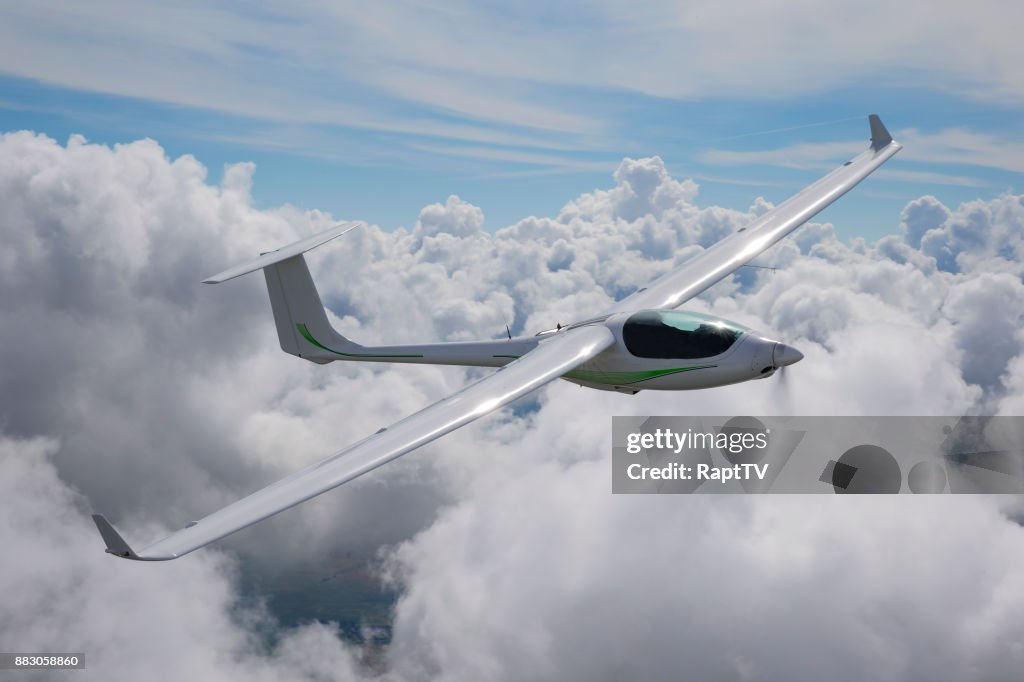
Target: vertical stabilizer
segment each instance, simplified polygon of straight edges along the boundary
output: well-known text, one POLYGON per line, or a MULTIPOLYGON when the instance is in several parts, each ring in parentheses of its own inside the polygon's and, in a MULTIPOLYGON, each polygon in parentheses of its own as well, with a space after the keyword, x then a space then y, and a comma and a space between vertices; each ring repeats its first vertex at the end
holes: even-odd
POLYGON ((329 323, 324 306, 314 284, 304 257, 300 254, 263 268, 274 318, 282 351, 320 363, 328 363, 333 359, 324 353, 320 343, 325 343, 335 347, 356 349, 360 347, 337 333, 329 323))
POLYGON ((329 323, 324 306, 316 289, 302 253, 351 231, 363 223, 341 223, 328 230, 268 253, 263 254, 257 258, 214 275, 203 281, 207 283, 219 283, 259 269, 263 269, 281 347, 286 352, 323 365, 352 350, 354 356, 361 347, 336 332, 329 323), (333 350, 329 350, 322 344, 328 344, 333 350))

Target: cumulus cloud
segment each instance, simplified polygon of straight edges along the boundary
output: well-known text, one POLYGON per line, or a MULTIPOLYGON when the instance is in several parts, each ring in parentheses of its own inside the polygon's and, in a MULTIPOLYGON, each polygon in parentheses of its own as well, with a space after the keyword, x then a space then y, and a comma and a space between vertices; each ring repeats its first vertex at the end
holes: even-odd
MULTIPOLYGON (((256 571, 343 551, 391 546, 388 571, 401 592, 383 665, 395 679, 656 678, 683 667, 699 677, 816 679, 829 673, 897 679, 1000 678, 1020 666, 1020 529, 986 499, 930 502, 611 497, 606 478, 611 414, 880 414, 1020 413, 1022 386, 1021 198, 1011 195, 950 209, 925 196, 903 210, 904 231, 873 243, 841 240, 850 228, 815 223, 762 258, 777 271, 745 269, 689 305, 785 338, 808 356, 789 372, 789 394, 771 380, 695 393, 618 395, 557 383, 536 395, 529 410, 504 410, 348 486, 188 558, 165 565, 131 564, 106 557, 85 512, 104 510, 139 544, 264 485, 453 391, 479 369, 308 364, 280 352, 259 277, 203 288, 196 282, 227 265, 328 226, 333 217, 287 207, 260 212, 251 206, 252 165, 236 165, 214 186, 195 158, 169 159, 153 140, 105 148, 74 136, 66 145, 25 131, 0 137, 0 308, 9 322, 0 330, 4 497, 8 511, 0 581, 25 597, 5 604, 0 636, 45 649, 47 631, 96 652, 94 674, 113 669, 102 635, 136 657, 121 668, 142 671, 144 662, 195 650, 192 659, 162 668, 168 679, 283 675, 314 651, 334 668, 309 661, 296 674, 342 679, 363 673, 360 650, 342 644, 326 624, 288 630, 270 650, 252 643, 260 614, 237 617, 237 583, 225 550, 256 571), (41 595, 64 595, 82 607, 74 618, 39 609, 41 595), (985 577, 957 590, 965 575, 985 577)), ((339 330, 365 342, 484 338, 551 327, 594 313, 768 210, 762 199, 745 211, 699 205, 696 184, 669 176, 660 158, 624 160, 611 186, 574 198, 555 216, 534 216, 486 233, 483 211, 455 196, 424 208, 413 230, 359 229, 309 259, 314 276, 339 330)))
POLYGON ((313 624, 295 629, 273 647, 258 639, 256 625, 273 627, 273 621, 261 609, 239 607, 232 564, 216 551, 179 565, 157 566, 115 561, 98 551, 88 517, 82 512, 89 504, 63 481, 52 459, 60 444, 46 437, 26 440, 0 437, 0 496, 5 502, 5 517, 0 532, 5 551, 0 568, 0 586, 6 594, 0 616, 0 640, 6 650, 30 652, 85 652, 85 671, 71 673, 84 679, 132 678, 166 680, 195 679, 203 680, 358 679, 360 668, 357 651, 345 647, 327 624, 313 624))
POLYGON ((909 203, 904 209, 901 216, 901 224, 906 244, 915 249, 920 249, 922 237, 931 230, 939 228, 946 223, 950 216, 949 210, 938 200, 932 196, 925 196, 909 203))
POLYGON ((1009 271, 1019 274, 1019 264, 1024 256, 1024 243, 1021 238, 1024 231, 1024 198, 1010 194, 1005 194, 992 201, 977 200, 963 204, 945 220, 923 234, 921 238, 921 252, 935 259, 939 268, 951 272, 979 272, 985 270, 1009 271))
POLYGON ((682 671, 693 679, 1006 679, 1014 677, 1022 657, 1014 643, 1024 627, 1019 608, 1024 600, 1024 577, 1018 569, 1024 532, 981 499, 909 504, 904 500, 874 500, 871 504, 818 498, 742 500, 709 497, 613 499, 607 493, 607 462, 585 462, 566 469, 550 464, 515 473, 461 503, 396 555, 410 589, 398 605, 394 649, 396 669, 413 680, 441 673, 444 679, 676 679, 682 671))
POLYGON ((484 219, 483 213, 480 208, 464 202, 456 195, 450 195, 444 204, 432 204, 422 209, 417 222, 416 231, 422 236, 434 236, 444 232, 460 238, 470 236, 482 231, 484 219))
POLYGON ((984 353, 973 352, 964 354, 963 373, 966 381, 994 391, 1010 362, 1024 350, 1019 332, 1024 325, 1024 285, 1019 277, 1008 273, 982 273, 976 277, 960 283, 951 288, 944 306, 944 313, 953 323, 957 346, 966 349, 986 349, 984 353))

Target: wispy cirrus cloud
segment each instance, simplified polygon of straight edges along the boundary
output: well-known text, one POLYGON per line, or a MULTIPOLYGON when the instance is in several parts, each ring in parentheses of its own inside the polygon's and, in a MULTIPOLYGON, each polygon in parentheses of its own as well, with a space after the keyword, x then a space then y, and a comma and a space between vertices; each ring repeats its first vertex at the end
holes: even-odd
MULTIPOLYGON (((893 136, 905 146, 899 159, 933 164, 954 165, 967 165, 1024 173, 1024 142, 1011 140, 990 134, 980 133, 964 128, 951 128, 928 134, 912 127, 894 131, 893 136)), ((755 164, 805 169, 820 168, 864 150, 864 141, 845 142, 801 143, 768 150, 743 150, 711 149, 698 153, 699 160, 716 165, 746 165, 755 164)))
POLYGON ((921 184, 967 187, 981 187, 992 184, 977 178, 961 175, 949 174, 931 171, 888 169, 881 169, 877 175, 880 179, 887 179, 910 183, 921 184))
MULTIPOLYGON (((948 139, 946 151, 909 174, 888 176, 920 193, 941 185, 944 201, 965 201, 964 188, 1012 186, 1014 180, 965 170, 979 156, 992 156, 1003 173, 1015 172, 1016 122, 1024 105, 1024 79, 1013 65, 1024 62, 1021 43, 1009 30, 1023 10, 994 0, 940 8, 911 3, 782 0, 769 8, 749 0, 727 0, 710 8, 659 0, 626 10, 612 2, 557 5, 530 0, 511 6, 475 2, 413 3, 398 0, 364 3, 313 0, 270 10, 247 4, 169 4, 102 0, 82 6, 43 0, 0 8, 0 75, 9 107, 0 110, 6 129, 44 129, 61 138, 75 132, 114 143, 152 135, 179 149, 188 149, 215 166, 270 154, 285 161, 271 192, 258 185, 259 198, 347 210, 354 206, 389 227, 408 223, 423 202, 438 200, 474 179, 473 196, 507 224, 526 200, 534 211, 550 210, 560 200, 555 183, 576 194, 594 186, 608 166, 593 159, 659 155, 673 166, 706 178, 716 201, 739 208, 750 204, 740 166, 755 161, 793 171, 769 179, 797 188, 804 179, 797 171, 825 168, 824 149, 791 145, 800 139, 833 145, 836 160, 854 153, 852 117, 877 107, 892 125, 914 125, 924 132, 956 128, 956 112, 983 113, 991 141, 948 139), (369 201, 391 171, 405 174, 407 192, 378 208, 369 201), (787 150, 785 158, 770 158, 755 146, 766 139, 787 150), (528 199, 511 198, 501 180, 516 178, 528 199), (26 113, 34 98, 49 100, 38 118, 26 113), (715 149, 693 155, 710 140, 715 149), (303 166, 319 166, 303 178, 303 166)), ((278 168, 261 162, 263 179, 278 168)), ((913 162, 909 144, 899 163, 913 162)))
POLYGON ((832 165, 836 160, 850 157, 863 150, 865 146, 863 142, 828 142, 826 143, 803 143, 770 150, 738 150, 712 149, 697 153, 697 159, 705 163, 724 166, 755 165, 773 166, 804 170, 819 169, 832 165))
POLYGON ((576 171, 581 170, 611 172, 618 163, 612 160, 603 161, 582 159, 574 157, 488 146, 440 145, 420 144, 413 144, 413 149, 456 157, 489 161, 498 161, 521 165, 546 167, 551 170, 576 171))
MULTIPOLYGON (((905 182, 976 187, 992 184, 991 181, 963 174, 935 171, 928 168, 970 167, 1017 173, 1024 172, 1024 142, 1011 140, 991 134, 975 132, 964 128, 951 128, 928 134, 912 127, 895 131, 893 136, 905 146, 900 153, 900 160, 917 164, 919 169, 886 168, 879 171, 878 177, 905 182)), ((863 150, 865 142, 842 142, 803 143, 762 150, 709 149, 697 154, 698 160, 711 165, 728 166, 768 166, 804 170, 822 170, 863 150)))
POLYGON ((933 133, 923 132, 913 128, 900 131, 899 138, 906 144, 905 154, 908 159, 925 163, 954 165, 966 165, 999 169, 1017 173, 1024 173, 1024 141, 1008 139, 1004 136, 978 132, 962 127, 956 127, 933 133))
MULTIPOLYGON (((620 113, 593 106, 595 90, 671 99, 700 99, 741 96, 753 100, 800 96, 871 80, 928 87, 959 96, 1024 100, 1024 75, 1009 66, 1022 62, 1024 51, 1015 33, 1006 30, 1023 10, 993 1, 947 6, 941 12, 871 0, 852 9, 821 1, 813 12, 795 0, 764 6, 745 0, 733 0, 701 8, 661 1, 626 13, 612 2, 554 8, 533 1, 510 8, 466 2, 444 4, 308 2, 269 12, 245 6, 179 6, 106 0, 79 7, 46 0, 6 6, 0 13, 0 61, 4 73, 74 88, 277 120, 420 132, 420 125, 453 116, 466 122, 538 132, 555 132, 575 138, 606 134, 621 124, 620 113), (783 48, 800 43, 801 51, 783 48)), ((443 132, 458 135, 458 126, 443 132)))

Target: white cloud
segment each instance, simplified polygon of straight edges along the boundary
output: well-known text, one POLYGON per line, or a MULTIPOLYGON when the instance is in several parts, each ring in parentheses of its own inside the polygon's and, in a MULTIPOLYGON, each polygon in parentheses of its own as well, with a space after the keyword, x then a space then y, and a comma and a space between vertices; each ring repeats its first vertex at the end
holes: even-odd
POLYGON ((901 216, 901 225, 905 242, 915 249, 919 249, 922 237, 929 231, 941 227, 949 218, 951 212, 938 200, 932 196, 924 196, 906 205, 901 216))
POLYGON ((1024 286, 1019 275, 982 273, 976 277, 958 284, 951 289, 945 303, 943 312, 953 323, 958 346, 965 349, 985 348, 985 353, 966 353, 963 361, 963 375, 968 382, 993 390, 1000 388, 999 382, 1010 362, 1024 351, 1024 338, 1020 337, 1019 330, 1024 328, 1024 286))
POLYGON ((695 679, 846 679, 940 680, 1013 678, 1022 658, 1014 642, 1024 626, 1019 610, 1024 598, 1024 577, 1019 570, 1022 530, 983 500, 840 500, 819 498, 613 497, 608 492, 606 461, 563 467, 551 463, 503 475, 502 482, 472 493, 396 555, 408 591, 398 605, 394 649, 395 666, 406 678, 481 679, 675 679, 682 672, 695 679))
MULTIPOLYGON (((0 496, 8 513, 0 582, 26 598, 6 603, 0 634, 25 631, 39 648, 55 633, 94 652, 92 674, 139 671, 155 659, 169 678, 280 677, 305 658, 309 677, 347 679, 361 652, 339 645, 329 627, 292 630, 271 654, 255 649, 250 630, 232 618, 236 585, 222 552, 230 548, 257 570, 315 555, 406 542, 389 563, 403 590, 385 663, 396 679, 657 678, 683 667, 699 677, 819 679, 824 674, 903 679, 1003 678, 1020 667, 1020 530, 985 498, 920 502, 612 497, 607 490, 607 447, 612 414, 816 413, 833 414, 1012 412, 1021 406, 1021 198, 1011 195, 950 209, 925 196, 904 210, 905 235, 845 245, 842 226, 811 225, 764 257, 778 272, 746 269, 690 305, 780 336, 806 352, 806 360, 788 371, 789 394, 771 380, 693 393, 609 394, 558 383, 537 395, 530 409, 500 412, 346 487, 190 557, 164 565, 134 564, 105 556, 84 512, 102 510, 140 544, 333 451, 457 389, 471 373, 458 368, 313 365, 280 354, 259 278, 203 288, 197 282, 228 264, 327 226, 333 217, 288 207, 262 212, 251 206, 252 166, 235 166, 216 187, 192 157, 169 160, 153 140, 108 148, 75 138, 64 147, 42 136, 20 133, 0 137, 0 312, 10 322, 1 329, 0 407, 5 433, 0 496), (40 596, 75 594, 75 616, 38 609, 40 596)), ((488 235, 482 210, 456 197, 425 207, 414 231, 357 230, 309 259, 317 282, 340 328, 361 341, 417 341, 500 336, 506 320, 524 334, 588 315, 763 213, 770 205, 760 199, 746 212, 699 206, 696 183, 672 178, 657 157, 622 161, 612 187, 577 196, 554 217, 530 217, 488 235)))
POLYGON ((59 445, 50 439, 18 440, 0 436, 0 496, 5 502, 5 522, 0 525, 0 538, 6 550, 0 565, 0 586, 6 594, 0 622, 0 638, 11 651, 84 652, 86 669, 72 674, 83 679, 140 678, 156 680, 244 680, 309 679, 353 680, 359 678, 358 652, 343 645, 328 626, 314 624, 286 633, 280 645, 270 650, 254 632, 240 626, 240 620, 273 628, 273 623, 260 609, 246 609, 239 604, 232 564, 216 550, 186 562, 155 566, 114 560, 96 549, 95 530, 82 509, 88 504, 63 481, 50 459, 59 445))
POLYGON ((450 195, 444 204, 432 204, 422 209, 417 222, 416 231, 420 237, 435 236, 441 233, 448 233, 460 239, 481 233, 483 229, 484 216, 480 208, 461 201, 457 195, 450 195))
POLYGON ((921 252, 935 259, 938 268, 952 272, 963 272, 1004 271, 1020 273, 1020 264, 1024 256, 1024 201, 1021 197, 1006 193, 991 201, 973 201, 962 204, 946 221, 924 233, 921 237, 921 252))

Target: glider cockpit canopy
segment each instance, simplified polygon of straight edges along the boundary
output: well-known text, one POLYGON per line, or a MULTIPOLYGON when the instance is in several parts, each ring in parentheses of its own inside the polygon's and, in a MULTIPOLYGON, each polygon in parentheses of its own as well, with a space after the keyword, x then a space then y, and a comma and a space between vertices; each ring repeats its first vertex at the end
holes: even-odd
POLYGON ((693 359, 713 357, 726 352, 749 329, 735 323, 711 316, 692 312, 663 310, 640 311, 629 317, 624 324, 622 334, 627 350, 636 357, 666 359, 693 359))

